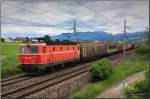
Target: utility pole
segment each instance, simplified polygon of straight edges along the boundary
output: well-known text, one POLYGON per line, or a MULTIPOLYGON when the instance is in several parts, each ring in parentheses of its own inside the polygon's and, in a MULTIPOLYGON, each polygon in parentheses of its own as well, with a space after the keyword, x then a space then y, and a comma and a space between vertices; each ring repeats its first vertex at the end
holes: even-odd
POLYGON ((76 29, 76 19, 74 19, 74 22, 73 26, 74 24, 73 29, 73 34, 74 32, 73 37, 74 35, 73 40, 74 41, 76 41, 75 37, 76 29))
POLYGON ((124 52, 124 56, 126 53, 126 49, 125 51, 126 47, 126 40, 125 36, 126 32, 126 26, 127 28, 126 23, 126 18, 124 21, 124 44, 123 48, 124 52))
MULTIPOLYGON (((150 57, 150 34, 149 27, 150 29, 150 25, 149 23, 148 34, 148 40, 149 52, 149 59, 150 57)), ((148 88, 149 86, 148 92, 149 90, 148 95, 149 98, 150 96, 150 59, 149 61, 149 75, 148 78, 149 82, 148 86, 149 84, 148 88)), ((149 14, 150 12, 150 0, 149 1, 149 14)))

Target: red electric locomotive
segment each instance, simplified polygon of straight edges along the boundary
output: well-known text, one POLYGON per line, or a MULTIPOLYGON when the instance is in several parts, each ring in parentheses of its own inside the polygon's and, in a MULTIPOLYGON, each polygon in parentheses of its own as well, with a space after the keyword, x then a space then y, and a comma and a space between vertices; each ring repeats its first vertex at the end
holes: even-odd
POLYGON ((19 59, 19 60, 21 64, 21 68, 23 71, 27 71, 27 72, 31 70, 31 71, 35 70, 38 71, 42 71, 48 69, 46 68, 51 68, 53 66, 66 63, 71 62, 79 61, 80 57, 80 46, 76 44, 77 45, 54 45, 38 44, 22 44, 20 48, 19 59))

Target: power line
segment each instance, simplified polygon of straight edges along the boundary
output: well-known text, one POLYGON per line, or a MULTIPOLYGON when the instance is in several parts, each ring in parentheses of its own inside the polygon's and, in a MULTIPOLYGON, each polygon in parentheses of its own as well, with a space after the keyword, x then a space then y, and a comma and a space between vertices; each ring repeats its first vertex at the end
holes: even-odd
MULTIPOLYGON (((112 9, 110 6, 103 1, 102 1, 104 5, 105 3, 105 7, 106 6, 111 9, 112 9)), ((115 23, 117 25, 121 24, 120 23, 113 21, 113 23, 115 23)))
MULTIPOLYGON (((100 14, 96 11, 83 4, 79 1, 76 3, 78 3, 86 8, 97 15, 102 16, 104 16, 100 14)), ((100 17, 103 18, 103 22, 106 22, 106 19, 104 17, 100 17)))
MULTIPOLYGON (((50 15, 49 15, 48 11, 39 9, 39 8, 34 7, 29 5, 30 4, 26 5, 24 5, 30 8, 33 8, 37 10, 32 11, 34 10, 29 9, 16 5, 14 5, 10 3, 11 5, 16 7, 16 8, 25 10, 29 12, 35 13, 41 15, 42 15, 46 13, 47 14, 43 16, 53 17, 50 15)), ((66 16, 65 17, 66 20, 66 17, 69 18, 71 17, 66 16)), ((53 12, 55 15, 57 14, 53 12)), ((52 12, 51 11, 51 13, 52 13, 52 12)), ((61 17, 62 19, 62 16, 61 17)))
MULTIPOLYGON (((108 8, 112 9, 110 5, 109 7, 108 3, 107 5, 106 2, 102 1, 108 8)), ((130 38, 126 35, 124 35, 124 37, 129 39, 130 41, 130 38)), ((131 27, 126 25, 126 30, 127 28, 130 29, 131 27)), ((135 25, 134 21, 133 22, 135 25)), ((125 21, 125 23, 126 23, 126 22, 125 21)))
MULTIPOLYGON (((77 1, 77 3, 83 6, 94 13, 100 16, 101 16, 101 18, 105 19, 103 21, 107 23, 107 21, 105 21, 110 18, 106 17, 108 18, 106 19, 107 18, 103 16, 103 15, 96 11, 90 8, 79 1, 77 1)), ((121 23, 113 22, 114 24, 119 25, 121 23)), ((119 28, 114 27, 117 29, 119 28)))
MULTIPOLYGON (((79 1, 76 1, 77 3, 83 6, 92 12, 101 16, 103 16, 101 14, 97 13, 98 12, 94 10, 85 5, 79 1)), ((102 18, 104 19, 104 17, 102 18)), ((104 21, 106 20, 102 20, 104 21)))
MULTIPOLYGON (((111 7, 109 3, 109 6, 106 2, 102 1, 104 5, 105 4, 108 8, 112 9, 112 7, 111 7)), ((132 27, 127 26, 128 29, 131 29, 132 27)), ((135 23, 133 20, 132 23, 136 24, 138 23, 135 23)), ((118 24, 119 24, 119 23, 118 22, 118 24)))

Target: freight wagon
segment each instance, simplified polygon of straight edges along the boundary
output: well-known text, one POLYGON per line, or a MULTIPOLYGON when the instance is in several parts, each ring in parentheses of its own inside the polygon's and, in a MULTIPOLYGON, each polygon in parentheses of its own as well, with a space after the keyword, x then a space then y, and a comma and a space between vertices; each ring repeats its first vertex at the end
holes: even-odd
POLYGON ((104 43, 98 42, 94 42, 96 43, 80 43, 80 51, 81 55, 80 56, 82 57, 80 57, 82 61, 85 61, 95 59, 103 56, 107 54, 107 45, 104 43))
POLYGON ((108 55, 113 54, 115 54, 116 53, 118 49, 117 48, 117 44, 112 44, 108 43, 107 46, 107 53, 108 55))

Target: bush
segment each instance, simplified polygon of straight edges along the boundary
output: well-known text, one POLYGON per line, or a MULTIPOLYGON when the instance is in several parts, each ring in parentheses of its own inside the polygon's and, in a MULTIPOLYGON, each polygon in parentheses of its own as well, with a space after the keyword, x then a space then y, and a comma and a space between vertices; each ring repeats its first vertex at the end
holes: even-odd
POLYGON ((149 51, 148 45, 144 44, 143 43, 140 47, 136 48, 135 52, 139 54, 147 54, 149 51))
POLYGON ((90 71, 94 81, 100 80, 104 80, 105 79, 110 75, 111 75, 112 71, 112 66, 110 61, 106 59, 101 59, 103 60, 100 60, 91 66, 90 71))

